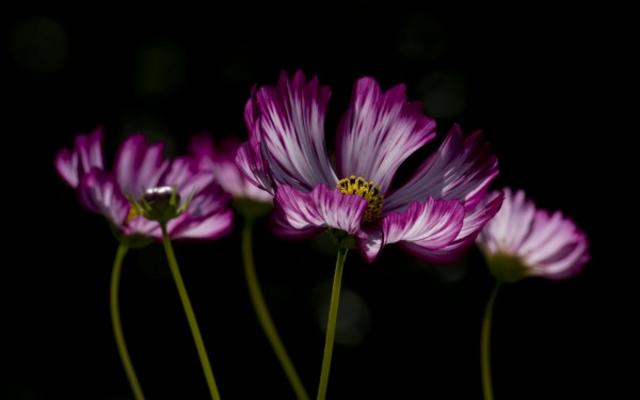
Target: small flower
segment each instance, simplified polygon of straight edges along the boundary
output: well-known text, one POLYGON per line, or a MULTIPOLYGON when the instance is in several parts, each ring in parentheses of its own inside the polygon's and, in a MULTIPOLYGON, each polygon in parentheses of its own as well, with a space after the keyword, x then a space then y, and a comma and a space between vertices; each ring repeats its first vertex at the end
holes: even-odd
POLYGON ((223 189, 233 197, 232 207, 246 218, 255 219, 264 216, 272 210, 273 200, 272 194, 254 185, 239 169, 235 161, 241 142, 231 137, 225 139, 219 146, 215 146, 210 136, 203 134, 192 138, 190 145, 191 153, 197 162, 200 169, 211 173, 223 189))
POLYGON ((164 145, 159 143, 150 146, 142 135, 133 135, 126 139, 117 152, 113 173, 104 170, 102 151, 102 136, 98 129, 93 134, 77 136, 73 150, 63 149, 57 155, 55 164, 59 174, 71 186, 77 189, 81 204, 90 210, 105 216, 121 236, 133 238, 142 236, 160 239, 162 235, 158 222, 168 222, 167 227, 170 236, 177 239, 212 239, 230 232, 232 213, 226 206, 228 199, 210 173, 200 171, 195 159, 183 157, 170 161, 163 157, 164 145))
POLYGON ((215 147, 210 136, 203 134, 192 139, 190 145, 191 152, 201 170, 211 172, 221 187, 235 199, 243 199, 252 200, 257 202, 272 203, 273 197, 269 192, 259 188, 252 184, 236 165, 235 160, 241 142, 236 139, 230 137, 225 139, 219 146, 215 147))
POLYGON ((478 245, 485 255, 491 271, 501 281, 515 281, 530 276, 539 276, 554 279, 559 279, 576 275, 589 259, 587 236, 578 229, 574 222, 558 212, 552 214, 545 210, 537 209, 531 200, 527 200, 522 189, 514 194, 507 187, 504 191, 504 202, 502 208, 495 217, 487 224, 477 240, 478 245))
POLYGON ((498 173, 496 158, 490 152, 480 133, 465 136, 457 125, 453 127, 438 150, 426 160, 411 179, 394 190, 391 184, 397 170, 408 157, 435 137, 435 121, 421 113, 421 104, 406 101, 405 86, 399 85, 383 93, 375 79, 363 78, 356 82, 350 107, 339 124, 336 145, 336 167, 332 166, 325 144, 324 121, 330 95, 330 89, 319 84, 316 77, 308 82, 301 71, 291 79, 283 73, 277 86, 265 86, 253 91, 245 109, 245 121, 250 134, 249 141, 240 147, 236 160, 239 167, 253 184, 275 195, 275 231, 282 236, 299 237, 314 234, 326 228, 347 232, 368 261, 374 260, 384 245, 398 242, 406 249, 427 260, 443 263, 454 259, 473 242, 483 226, 500 208, 502 194, 486 195, 488 185, 498 173))

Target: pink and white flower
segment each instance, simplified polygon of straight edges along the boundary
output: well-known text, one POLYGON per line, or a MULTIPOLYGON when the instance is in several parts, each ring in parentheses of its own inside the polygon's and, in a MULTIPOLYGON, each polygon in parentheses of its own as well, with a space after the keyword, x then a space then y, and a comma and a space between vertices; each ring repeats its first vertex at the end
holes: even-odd
POLYGON ((216 146, 209 135, 203 134, 193 138, 190 143, 190 147, 191 153, 198 164, 199 170, 210 172, 221 187, 235 199, 251 200, 260 203, 272 203, 273 197, 270 193, 252 184, 240 170, 235 162, 236 155, 241 144, 239 140, 231 137, 227 138, 216 146))
POLYGON ((587 235, 579 229, 574 222, 558 211, 552 213, 541 209, 537 209, 532 201, 526 198, 524 191, 520 190, 514 193, 508 188, 503 190, 504 196, 503 206, 497 214, 484 228, 476 241, 485 255, 491 270, 501 280, 517 280, 527 276, 539 276, 554 279, 566 278, 577 274, 589 259, 587 235))
POLYGON ((351 104, 339 123, 337 131, 335 167, 331 161, 326 148, 324 125, 331 89, 320 85, 316 77, 308 81, 301 71, 291 78, 283 72, 277 86, 265 86, 255 89, 245 108, 245 121, 250 134, 249 141, 241 146, 235 162, 253 184, 273 194, 275 206, 274 224, 276 233, 289 237, 304 237, 328 228, 343 231, 357 239, 357 246, 368 261, 374 260, 384 245, 397 243, 423 259, 436 262, 447 262, 454 259, 473 242, 485 223, 495 215, 502 201, 502 193, 487 194, 487 187, 498 173, 497 161, 479 132, 465 136, 459 126, 454 125, 438 150, 425 160, 410 180, 393 190, 391 184, 400 165, 414 152, 435 138, 435 120, 423 115, 420 103, 407 101, 404 84, 383 92, 375 79, 364 77, 355 83, 351 104))
POLYGON ((158 193, 160 189, 169 189, 175 192, 181 201, 189 201, 186 208, 175 218, 169 221, 167 227, 169 235, 175 239, 214 239, 227 233, 231 230, 232 213, 227 206, 229 198, 215 182, 211 174, 200 170, 195 159, 188 157, 181 157, 171 161, 164 158, 164 145, 160 143, 150 145, 141 134, 129 136, 119 148, 113 168, 113 173, 105 169, 103 158, 102 141, 102 132, 97 128, 92 134, 76 136, 74 149, 62 149, 55 158, 55 165, 59 174, 68 185, 77 190, 81 204, 90 210, 102 215, 124 236, 145 236, 160 239, 162 235, 158 222, 149 220, 139 214, 131 203, 142 199, 151 192, 158 193))

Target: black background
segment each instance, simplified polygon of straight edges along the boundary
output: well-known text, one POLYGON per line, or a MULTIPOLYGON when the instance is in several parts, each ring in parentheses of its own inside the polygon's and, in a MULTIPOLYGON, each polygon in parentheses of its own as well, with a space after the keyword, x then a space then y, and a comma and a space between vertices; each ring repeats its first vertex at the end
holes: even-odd
MULTIPOLYGON (((410 98, 424 100, 426 113, 437 117, 439 140, 455 120, 467 131, 483 128, 500 160, 501 174, 495 185, 526 189, 541 207, 564 210, 589 234, 593 259, 580 276, 562 283, 533 279, 504 288, 499 296, 494 323, 493 360, 496 399, 573 398, 601 392, 610 394, 625 381, 619 374, 614 384, 603 377, 620 366, 607 357, 621 342, 608 336, 621 330, 608 300, 629 265, 622 247, 613 247, 612 220, 629 216, 625 190, 616 182, 627 165, 618 150, 631 142, 630 131, 615 130, 605 113, 623 114, 607 90, 619 76, 616 53, 624 35, 618 29, 625 23, 601 10, 512 9, 478 10, 411 8, 351 0, 338 9, 292 7, 280 10, 188 8, 109 10, 84 6, 68 11, 43 8, 2 14, 2 71, 6 117, 2 132, 6 244, 2 269, 2 340, 0 360, 0 399, 131 399, 112 337, 108 309, 109 273, 117 245, 104 221, 80 209, 72 192, 56 177, 52 162, 57 150, 71 145, 74 136, 102 124, 106 133, 107 160, 111 160, 120 139, 142 129, 154 140, 167 140, 172 155, 184 151, 189 136, 207 129, 217 137, 233 134, 244 139, 243 107, 253 84, 275 84, 280 71, 315 73, 333 92, 326 126, 330 144, 337 120, 347 104, 353 82, 362 75, 375 76, 384 87, 405 82, 410 98)), ((335 345, 329 398, 480 399, 479 322, 492 281, 476 248, 454 266, 427 266, 391 246, 370 266, 351 253, 343 282, 354 309, 346 314, 357 323, 357 343, 335 345)), ((233 235, 210 244, 176 243, 177 253, 206 341, 223 398, 293 398, 287 382, 258 325, 249 302, 241 267, 238 220, 233 235)), ((125 334, 147 398, 207 398, 207 391, 195 351, 161 248, 156 245, 130 253, 125 265, 121 296, 125 334)), ((335 256, 322 241, 290 242, 274 239, 264 221, 255 228, 255 254, 258 271, 277 325, 310 393, 316 391, 323 344, 318 304, 325 304, 335 256)), ((431 148, 411 158, 409 164, 418 162, 431 148)))

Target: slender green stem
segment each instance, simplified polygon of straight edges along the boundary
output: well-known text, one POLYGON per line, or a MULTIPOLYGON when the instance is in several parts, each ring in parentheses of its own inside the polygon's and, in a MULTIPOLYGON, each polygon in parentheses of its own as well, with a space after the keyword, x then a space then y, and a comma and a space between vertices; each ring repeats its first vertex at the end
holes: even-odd
POLYGON ((272 347, 292 387, 297 399, 302 400, 309 400, 309 397, 293 364, 279 335, 268 309, 261 289, 258 280, 253 259, 252 246, 252 224, 250 220, 246 218, 242 233, 242 252, 245 274, 251 300, 258 318, 260 324, 272 347))
POLYGON ((331 363, 333 350, 339 305, 339 301, 344 264, 347 255, 348 249, 344 248, 340 248, 337 255, 335 271, 331 296, 327 325, 324 352, 318 392, 317 400, 324 400, 326 397, 331 363))
POLYGON ((119 285, 123 262, 128 250, 128 246, 122 243, 118 247, 114 263, 111 277, 110 292, 110 308, 113 331, 119 355, 125 371, 128 380, 136 400, 144 400, 144 395, 132 364, 127 348, 122 328, 119 307, 119 285))
POLYGON ((209 361, 205 345, 200 332, 194 311, 191 304, 173 249, 165 224, 161 224, 163 236, 163 243, 168 262, 187 318, 192 334, 200 360, 210 393, 213 400, 220 400, 220 396, 209 361))
POLYGON ((494 308, 495 301, 497 296, 500 285, 497 282, 492 291, 486 307, 482 324, 481 345, 481 361, 482 383, 484 398, 484 400, 494 400, 491 372, 490 350, 492 317, 494 308))

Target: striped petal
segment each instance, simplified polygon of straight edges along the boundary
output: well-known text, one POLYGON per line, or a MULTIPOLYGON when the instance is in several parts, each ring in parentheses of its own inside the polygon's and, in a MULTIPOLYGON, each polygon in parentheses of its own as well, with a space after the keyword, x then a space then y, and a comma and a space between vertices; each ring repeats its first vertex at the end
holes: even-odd
POLYGON ((437 249, 442 248, 456 238, 462 227, 464 212, 462 205, 457 200, 437 200, 429 197, 424 203, 414 202, 405 211, 389 214, 383 218, 383 229, 384 243, 389 244, 404 241, 417 243, 426 248, 437 249))
POLYGON ((281 236, 294 237, 305 237, 313 234, 324 228, 332 228, 344 231, 350 234, 355 234, 359 231, 362 219, 367 206, 367 201, 358 196, 344 194, 337 190, 329 188, 325 185, 319 185, 310 192, 305 192, 286 185, 278 188, 275 198, 276 207, 273 220, 275 232, 281 236))
POLYGON ((103 140, 102 130, 99 126, 90 134, 85 135, 83 134, 78 135, 75 140, 75 145, 73 150, 63 149, 56 155, 55 162, 56 169, 61 178, 69 185, 74 188, 78 186, 83 175, 89 173, 93 168, 104 169, 103 152, 102 146, 103 140))
POLYGON ((129 209, 129 202, 122 194, 114 179, 109 173, 97 168, 93 168, 90 172, 83 176, 78 188, 80 203, 89 210, 102 215, 107 218, 110 222, 116 226, 120 226, 127 216, 129 209))
POLYGON ((369 262, 373 262, 377 257, 383 246, 383 234, 380 226, 374 226, 363 227, 357 236, 358 242, 358 249, 362 256, 369 262))
POLYGON ((275 192, 275 184, 271 176, 269 167, 262 156, 261 137, 258 121, 260 113, 255 96, 256 88, 254 87, 250 98, 247 102, 245 108, 245 124, 249 133, 249 140, 241 145, 238 150, 236 156, 235 161, 238 168, 243 174, 248 181, 256 187, 265 191, 273 196, 275 192))
POLYGON ((273 180, 268 166, 262 156, 259 142, 255 141, 253 138, 239 146, 235 161, 238 168, 247 180, 256 187, 272 195, 275 193, 275 184, 273 180))
POLYGON ((489 184, 498 175, 498 166, 496 158, 490 151, 488 144, 484 141, 479 131, 465 138, 461 128, 455 124, 438 150, 422 164, 412 179, 387 197, 384 208, 387 212, 401 210, 414 201, 420 201, 430 196, 438 198, 453 199, 464 201, 466 209, 473 209, 482 199, 489 184))
POLYGON ((409 103, 406 98, 404 85, 398 85, 383 93, 375 79, 365 77, 358 80, 354 87, 351 104, 340 124, 337 140, 337 159, 338 171, 341 177, 360 176, 373 182, 386 192, 395 173, 403 161, 419 148, 435 137, 435 121, 423 115, 420 103, 409 103))
POLYGON ((67 184, 73 188, 77 187, 80 180, 78 170, 78 153, 65 148, 59 151, 56 156, 54 161, 57 173, 67 184))
POLYGON ((270 175, 279 184, 284 184, 309 191, 319 184, 327 184, 333 187, 338 181, 328 159, 325 142, 324 121, 331 90, 327 87, 321 86, 315 77, 308 82, 300 70, 291 80, 284 72, 276 87, 267 86, 259 89, 256 94, 256 115, 253 124, 258 124, 259 134, 253 137, 255 143, 244 151, 261 151, 264 159, 269 163, 270 175))
POLYGON ((518 251, 523 260, 531 269, 532 274, 558 279, 570 276, 578 272, 589 258, 587 251, 588 244, 586 235, 580 231, 573 222, 558 212, 550 216, 545 210, 538 210, 532 223, 530 233, 518 251))
POLYGON ((468 248, 473 245, 477 237, 484 227, 496 214, 500 209, 503 199, 502 193, 493 193, 485 198, 481 203, 476 205, 475 209, 471 210, 466 210, 462 224, 462 228, 454 240, 450 243, 442 248, 437 250, 423 249, 409 249, 416 253, 421 254, 422 258, 428 261, 436 263, 449 263, 458 260, 468 248))
POLYGON ((137 134, 128 137, 118 150, 115 162, 114 169, 115 176, 124 194, 133 196, 135 198, 141 197, 145 189, 157 186, 162 176, 169 166, 169 162, 163 157, 164 145, 160 143, 149 145, 143 135, 137 134))
POLYGON ((390 214, 384 217, 382 223, 382 230, 385 245, 402 241, 403 246, 424 257, 431 251, 437 251, 445 247, 457 238, 463 226, 464 208, 458 200, 445 200, 429 198, 423 203, 415 202, 403 211, 390 214))
MULTIPOLYGON (((206 188, 214 182, 214 176, 211 172, 199 170, 197 161, 189 157, 180 157, 173 160, 170 167, 158 184, 162 186, 170 186, 175 188, 178 192, 183 200, 187 199, 206 188)), ((225 196, 220 193, 221 196, 225 196)))
POLYGON ((209 215, 208 217, 200 219, 194 219, 187 216, 177 218, 169 222, 168 227, 168 232, 172 239, 205 240, 212 240, 227 235, 232 229, 233 212, 230 210, 225 210, 209 215))

